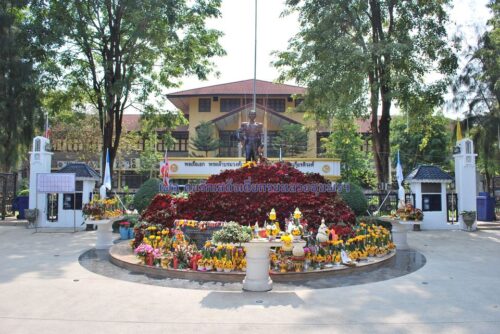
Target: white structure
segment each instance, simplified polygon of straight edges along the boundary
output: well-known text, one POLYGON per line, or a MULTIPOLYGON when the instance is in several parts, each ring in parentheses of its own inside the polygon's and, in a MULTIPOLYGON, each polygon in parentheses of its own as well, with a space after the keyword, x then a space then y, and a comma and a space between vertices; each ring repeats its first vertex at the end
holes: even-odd
POLYGON ((32 150, 30 153, 30 161, 29 206, 30 209, 38 208, 38 215, 34 226, 45 226, 47 223, 47 194, 37 192, 37 174, 44 173, 51 173, 51 162, 53 153, 49 151, 50 143, 49 139, 41 136, 38 136, 33 139, 33 145, 32 150))
POLYGON ((447 185, 453 181, 453 178, 436 166, 422 165, 412 171, 405 180, 410 186, 411 191, 415 199, 414 207, 423 210, 424 218, 421 224, 421 229, 459 229, 458 223, 452 224, 447 221, 447 185))
POLYGON ((38 208, 38 215, 35 223, 35 227, 40 228, 55 227, 60 228, 76 228, 81 229, 84 221, 81 208, 91 200, 96 181, 100 179, 99 174, 89 166, 83 163, 73 163, 67 165, 55 173, 51 173, 51 162, 53 153, 49 151, 50 141, 44 137, 39 136, 34 138, 33 143, 33 150, 30 154, 30 182, 29 205, 30 209, 38 208), (71 191, 64 191, 62 190, 53 192, 49 189, 71 189, 71 191), (68 179, 71 184, 63 184, 68 182, 68 179))
POLYGON ((67 165, 55 173, 75 173, 75 194, 69 193, 58 193, 58 211, 57 222, 52 222, 52 224, 57 223, 58 227, 73 227, 73 219, 75 219, 75 224, 77 228, 83 228, 84 219, 82 211, 83 205, 91 201, 96 182, 100 180, 100 177, 98 173, 85 163, 72 163, 67 165))
MULTIPOLYGON (((458 204, 458 208, 459 212, 466 211, 477 211, 477 201, 476 203, 477 196, 476 167, 474 149, 472 140, 468 138, 465 138, 458 141, 454 152, 455 166, 455 179, 458 204)), ((461 216, 459 218, 460 225, 462 229, 467 229, 461 216)), ((476 221, 471 229, 474 230, 478 227, 476 221)))

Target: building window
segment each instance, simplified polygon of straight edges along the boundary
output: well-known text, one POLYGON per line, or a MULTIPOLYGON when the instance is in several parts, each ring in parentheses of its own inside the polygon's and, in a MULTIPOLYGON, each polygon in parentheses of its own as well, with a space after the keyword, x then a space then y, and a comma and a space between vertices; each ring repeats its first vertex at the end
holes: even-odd
POLYGON ((200 98, 199 101, 199 109, 198 107, 199 112, 211 112, 211 99, 209 98, 200 98))
POLYGON ((302 98, 297 98, 294 100, 294 104, 296 108, 303 103, 304 99, 302 98))
MULTIPOLYGON (((247 104, 253 104, 253 97, 246 97, 244 98, 244 102, 245 106, 247 104)), ((263 99, 261 98, 257 98, 256 100, 256 104, 261 105, 263 105, 263 99)))
POLYGON ((172 135, 174 139, 175 137, 176 142, 171 146, 170 150, 174 152, 187 152, 188 150, 188 139, 189 137, 188 132, 173 132, 172 135))
POLYGON ((466 154, 471 154, 472 152, 471 141, 467 140, 465 143, 466 150, 466 154))
POLYGON ((238 142, 235 131, 219 131, 220 146, 219 151, 219 156, 222 157, 238 157, 238 142))
POLYGON ((285 112, 285 109, 286 103, 285 99, 273 98, 271 98, 267 100, 267 107, 277 112, 285 112))
POLYGON ((317 132, 316 137, 316 153, 318 157, 321 157, 325 155, 326 151, 325 147, 324 149, 322 138, 327 138, 330 136, 331 132, 317 132))
POLYGON ((164 143, 163 139, 158 139, 157 146, 156 144, 157 148, 157 151, 161 152, 164 151, 164 143))
POLYGON ((82 210, 82 202, 83 194, 81 193, 76 193, 74 194, 70 193, 66 193, 64 194, 63 195, 63 210, 74 210, 72 209, 78 210, 82 210), (76 198, 76 207, 75 204, 75 196, 76 198))
POLYGON ((220 100, 220 111, 223 112, 228 112, 236 109, 240 107, 241 105, 241 100, 238 98, 224 98, 220 100))
POLYGON ((439 194, 422 194, 422 210, 425 211, 440 211, 442 210, 441 203, 441 195, 439 194))

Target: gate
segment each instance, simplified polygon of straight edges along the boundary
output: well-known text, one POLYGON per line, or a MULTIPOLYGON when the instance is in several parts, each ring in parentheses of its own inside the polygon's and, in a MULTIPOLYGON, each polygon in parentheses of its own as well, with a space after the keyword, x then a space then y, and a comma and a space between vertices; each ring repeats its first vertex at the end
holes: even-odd
POLYGON ((458 221, 458 208, 457 204, 458 204, 457 198, 457 194, 456 193, 450 194, 452 193, 448 193, 446 196, 447 210, 447 222, 452 222, 457 223, 458 221))
POLYGON ((16 196, 17 178, 17 173, 0 173, 0 208, 1 218, 3 221, 9 212, 9 214, 13 213, 12 208, 12 202, 16 196))

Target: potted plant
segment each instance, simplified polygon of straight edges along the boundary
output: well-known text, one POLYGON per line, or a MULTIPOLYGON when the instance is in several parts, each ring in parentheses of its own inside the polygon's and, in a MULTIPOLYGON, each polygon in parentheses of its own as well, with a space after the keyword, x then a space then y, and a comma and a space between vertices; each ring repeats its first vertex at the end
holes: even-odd
POLYGON ((119 223, 120 227, 119 228, 120 236, 121 240, 128 240, 129 238, 129 236, 130 222, 126 221, 123 221, 119 223))
POLYGON ((471 231, 473 225, 476 219, 476 211, 462 211, 461 213, 464 223, 469 231, 471 231))

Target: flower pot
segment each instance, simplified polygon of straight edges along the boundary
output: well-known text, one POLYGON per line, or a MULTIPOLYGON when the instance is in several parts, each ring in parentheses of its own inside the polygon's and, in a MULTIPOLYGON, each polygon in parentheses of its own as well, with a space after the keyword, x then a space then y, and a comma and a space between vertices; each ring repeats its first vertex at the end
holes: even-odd
POLYGON ((293 246, 292 253, 294 257, 302 257, 306 254, 305 253, 303 246, 301 244, 297 244, 293 246))
POLYGON ((129 229, 128 227, 120 226, 119 231, 120 235, 120 239, 123 240, 128 240, 129 238, 129 229))
POLYGON ((152 253, 148 253, 145 257, 145 264, 149 266, 153 266, 154 262, 154 257, 152 253))
POLYGON ((128 238, 130 239, 134 239, 135 237, 135 233, 133 228, 129 228, 128 234, 128 238))
POLYGON ((173 269, 178 269, 178 262, 179 262, 177 258, 174 258, 173 261, 173 269))
POLYGON ((475 221, 476 217, 475 213, 471 214, 462 214, 463 221, 467 228, 467 230, 471 230, 472 227, 475 221))

